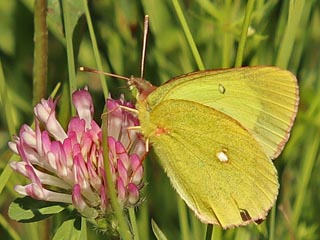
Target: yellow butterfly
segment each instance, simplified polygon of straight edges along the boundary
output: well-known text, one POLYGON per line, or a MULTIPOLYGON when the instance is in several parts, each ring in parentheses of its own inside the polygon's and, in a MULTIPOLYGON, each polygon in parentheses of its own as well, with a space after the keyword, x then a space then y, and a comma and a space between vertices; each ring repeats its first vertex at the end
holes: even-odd
POLYGON ((142 133, 152 146, 174 187, 187 204, 203 222, 220 225, 224 228, 247 224, 254 221, 259 221, 265 218, 269 209, 273 206, 277 197, 279 187, 276 170, 271 160, 279 155, 288 139, 291 128, 296 115, 298 103, 298 88, 296 79, 290 72, 274 67, 245 67, 220 70, 200 71, 177 77, 157 88, 151 87, 142 88, 147 85, 142 79, 135 79, 131 82, 140 92, 137 98, 137 106, 142 133))
MULTIPOLYGON (((276 201, 279 187, 276 170, 272 162, 281 152, 288 139, 297 111, 299 99, 298 87, 296 77, 288 71, 273 67, 264 67, 260 66, 214 70, 198 71, 174 78, 157 88, 142 78, 130 78, 129 85, 138 90, 137 101, 137 108, 141 131, 148 143, 152 146, 172 184, 182 198, 201 220, 206 223, 217 224, 225 228, 242 225, 263 220, 276 201)), ((142 75, 147 31, 145 30, 143 47, 141 71, 142 75)), ((148 20, 146 16, 145 26, 147 30, 148 20)))
MULTIPOLYGON (((297 112, 299 97, 297 81, 295 76, 288 71, 273 67, 260 66, 214 70, 199 71, 173 78, 158 88, 142 78, 127 78, 111 74, 106 75, 119 77, 128 80, 130 86, 137 91, 137 111, 140 122, 140 129, 148 144, 152 146, 172 184, 182 198, 201 220, 206 223, 217 224, 225 228, 242 225, 263 220, 276 201, 279 187, 276 170, 272 162, 281 152, 288 139, 297 112)), ((142 75, 146 42, 146 32, 148 21, 146 17, 141 71, 142 75)))

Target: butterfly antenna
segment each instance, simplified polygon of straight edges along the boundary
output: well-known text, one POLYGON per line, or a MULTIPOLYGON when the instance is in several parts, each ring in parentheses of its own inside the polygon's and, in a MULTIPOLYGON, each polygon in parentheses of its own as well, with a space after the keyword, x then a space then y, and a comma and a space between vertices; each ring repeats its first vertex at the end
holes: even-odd
POLYGON ((147 41, 148 28, 149 22, 149 16, 147 15, 145 15, 144 24, 143 42, 142 50, 141 67, 141 79, 143 79, 144 71, 145 56, 147 41))
POLYGON ((87 67, 81 66, 79 69, 80 71, 87 72, 95 73, 104 75, 117 78, 122 79, 128 81, 130 81, 130 78, 115 74, 105 72, 95 69, 87 67))

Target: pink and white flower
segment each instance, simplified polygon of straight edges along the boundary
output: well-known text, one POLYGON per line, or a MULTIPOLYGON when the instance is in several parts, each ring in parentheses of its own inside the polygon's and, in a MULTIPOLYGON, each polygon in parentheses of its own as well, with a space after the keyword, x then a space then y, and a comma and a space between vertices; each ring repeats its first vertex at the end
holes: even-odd
MULTIPOLYGON (((22 161, 10 163, 12 168, 29 179, 31 183, 24 186, 20 185, 16 186, 14 190, 23 195, 27 195, 35 199, 72 204, 85 217, 95 218, 105 215, 111 208, 108 195, 105 190, 107 186, 103 158, 102 134, 101 128, 93 119, 94 108, 91 96, 86 88, 73 93, 72 100, 78 114, 69 121, 67 132, 63 128, 56 117, 56 111, 57 101, 43 99, 34 107, 35 121, 35 131, 27 125, 22 126, 18 135, 9 145, 12 150, 21 157, 22 161)), ((116 189, 118 200, 123 208, 137 205, 141 196, 143 169, 142 162, 146 152, 144 142, 138 133, 127 128, 139 125, 137 117, 132 113, 122 109, 121 106, 135 108, 132 104, 124 101, 123 95, 119 100, 107 99, 107 105, 109 161, 113 179, 113 183, 116 189)))

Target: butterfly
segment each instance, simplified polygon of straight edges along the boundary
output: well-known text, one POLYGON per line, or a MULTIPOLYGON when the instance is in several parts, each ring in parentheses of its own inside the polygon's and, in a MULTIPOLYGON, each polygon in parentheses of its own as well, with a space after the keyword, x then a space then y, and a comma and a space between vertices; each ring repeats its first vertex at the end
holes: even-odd
POLYGON ((281 152, 288 138, 296 115, 298 104, 298 88, 296 78, 288 71, 273 67, 245 67, 219 70, 213 70, 199 71, 177 77, 156 88, 148 84, 142 79, 134 79, 131 84, 138 89, 137 106, 141 132, 153 148, 169 178, 173 186, 186 203, 204 223, 217 224, 225 228, 247 224, 254 221, 258 222, 266 217, 268 210, 275 204, 279 187, 276 170, 272 162, 281 152))
POLYGON ((135 129, 140 130, 146 141, 153 149, 176 191, 202 222, 219 225, 224 228, 245 225, 252 222, 259 222, 265 218, 270 208, 274 205, 278 195, 279 187, 277 172, 272 160, 278 157, 289 137, 298 108, 299 96, 299 91, 296 77, 290 72, 276 67, 268 66, 247 67, 213 70, 198 71, 175 77, 157 88, 143 78, 144 61, 148 21, 146 16, 140 78, 127 78, 112 74, 105 75, 120 77, 127 80, 132 91, 137 93, 136 111, 141 125, 135 129))

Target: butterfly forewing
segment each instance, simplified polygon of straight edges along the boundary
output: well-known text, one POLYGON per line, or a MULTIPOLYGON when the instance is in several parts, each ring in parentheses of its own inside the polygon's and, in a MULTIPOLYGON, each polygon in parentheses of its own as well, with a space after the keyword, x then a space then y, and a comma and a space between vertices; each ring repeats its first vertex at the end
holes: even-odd
POLYGON ((213 108, 226 114, 237 121, 246 128, 259 143, 268 157, 272 159, 278 156, 288 138, 297 111, 298 101, 298 88, 296 79, 290 72, 274 67, 246 67, 212 71, 201 71, 181 76, 173 79, 160 87, 149 96, 148 101, 151 105, 155 105, 167 99, 182 99, 196 102, 213 108))

